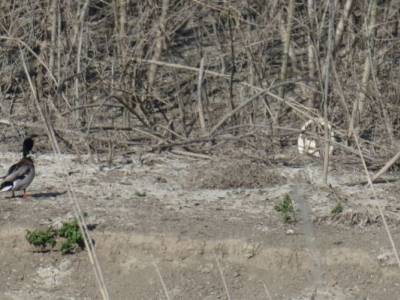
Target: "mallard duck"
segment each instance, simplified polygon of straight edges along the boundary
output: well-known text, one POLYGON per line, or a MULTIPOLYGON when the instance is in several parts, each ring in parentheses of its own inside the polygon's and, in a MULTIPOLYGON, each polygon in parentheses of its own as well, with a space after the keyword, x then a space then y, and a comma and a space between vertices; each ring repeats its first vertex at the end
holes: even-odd
POLYGON ((26 188, 30 185, 33 180, 35 176, 35 169, 34 164, 32 159, 29 155, 33 147, 34 143, 32 136, 25 139, 23 143, 23 147, 22 151, 23 157, 20 161, 10 167, 6 175, 2 177, 3 181, 0 186, 0 191, 12 191, 12 197, 15 197, 15 191, 23 190, 24 192, 23 197, 26 198, 26 188))

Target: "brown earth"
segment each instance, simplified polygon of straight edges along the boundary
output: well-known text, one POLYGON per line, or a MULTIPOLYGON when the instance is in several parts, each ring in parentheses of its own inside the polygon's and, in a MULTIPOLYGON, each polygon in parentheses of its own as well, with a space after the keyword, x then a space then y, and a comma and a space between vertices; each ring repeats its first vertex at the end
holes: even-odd
MULTIPOLYGON (((382 204, 395 242, 400 247, 398 183, 376 184, 379 199, 373 199, 372 193, 362 185, 348 186, 347 183, 365 179, 358 169, 331 167, 331 188, 320 186, 321 168, 318 162, 309 162, 297 167, 265 165, 250 159, 232 159, 225 157, 203 160, 168 154, 121 157, 110 166, 100 162, 92 163, 89 158, 65 155, 64 159, 69 169, 65 170, 54 156, 41 154, 36 159, 37 176, 29 189, 31 200, 9 198, 10 194, 2 193, 0 203, 0 234, 2 243, 0 249, 0 299, 101 299, 86 252, 64 256, 58 251, 38 253, 25 241, 25 230, 53 226, 73 217, 71 206, 66 193, 65 171, 69 172, 69 176, 88 221, 97 227, 91 232, 111 299, 167 299, 157 269, 164 280, 170 299, 227 299, 229 294, 232 299, 398 299, 400 294, 400 271, 396 263, 376 206, 378 202, 382 204), (288 193, 295 203, 297 224, 285 224, 274 207, 288 193), (345 210, 334 216, 331 211, 339 201, 345 210), (226 281, 227 293, 222 278, 226 281)), ((0 158, 2 172, 19 157, 17 153, 3 152, 0 158)))

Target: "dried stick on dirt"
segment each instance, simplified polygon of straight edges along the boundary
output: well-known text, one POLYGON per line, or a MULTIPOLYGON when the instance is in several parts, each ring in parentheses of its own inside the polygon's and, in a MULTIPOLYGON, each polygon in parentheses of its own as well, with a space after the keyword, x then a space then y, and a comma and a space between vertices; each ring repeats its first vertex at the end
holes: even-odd
MULTIPOLYGON (((384 214, 382 206, 379 201, 378 203, 377 201, 377 207, 379 211, 382 221, 392 247, 392 249, 396 259, 396 261, 400 269, 400 260, 398 252, 394 241, 388 225, 384 214)), ((376 193, 372 179, 370 175, 366 164, 362 153, 357 134, 353 132, 353 136, 357 146, 360 156, 369 185, 373 193, 375 199, 378 199, 377 193, 376 193)))
POLYGON ((398 152, 395 156, 388 161, 386 163, 376 174, 375 173, 371 179, 372 183, 373 182, 387 171, 400 157, 400 152, 398 152))
POLYGON ((178 155, 186 156, 191 157, 210 160, 212 159, 212 156, 204 154, 196 153, 187 151, 175 150, 171 150, 171 153, 178 155))
POLYGON ((225 278, 224 274, 218 259, 219 258, 215 257, 218 269, 222 280, 227 297, 228 300, 231 300, 231 298, 227 284, 225 278))
POLYGON ((168 290, 166 286, 165 282, 157 265, 153 260, 153 264, 156 270, 157 274, 159 278, 165 295, 167 299, 168 300, 170 300, 171 299, 169 295, 168 290))
MULTIPOLYGON (((106 300, 110 299, 101 268, 94 249, 94 245, 91 238, 79 203, 72 189, 72 186, 69 180, 68 174, 66 174, 65 178, 68 191, 68 195, 72 204, 72 207, 82 234, 88 255, 93 268, 98 286, 103 299, 106 300)), ((45 124, 46 129, 54 151, 58 158, 60 163, 64 164, 64 161, 61 157, 61 152, 57 142, 53 128, 48 119, 44 114, 42 110, 39 102, 36 96, 36 92, 27 68, 21 47, 19 50, 22 63, 25 73, 27 79, 38 111, 42 120, 45 124)), ((64 166, 65 173, 68 169, 67 166, 64 166)))
POLYGON ((329 131, 328 108, 329 89, 330 77, 330 72, 332 60, 333 40, 333 36, 335 12, 335 5, 334 0, 329 0, 329 22, 327 47, 325 77, 323 107, 324 120, 325 126, 324 125, 325 141, 324 161, 323 174, 323 183, 327 185, 328 177, 329 155, 330 141, 329 137, 330 133, 329 131))
POLYGON ((263 285, 265 293, 267 297, 267 300, 272 300, 272 297, 268 289, 266 284, 265 283, 264 281, 263 284, 263 285))

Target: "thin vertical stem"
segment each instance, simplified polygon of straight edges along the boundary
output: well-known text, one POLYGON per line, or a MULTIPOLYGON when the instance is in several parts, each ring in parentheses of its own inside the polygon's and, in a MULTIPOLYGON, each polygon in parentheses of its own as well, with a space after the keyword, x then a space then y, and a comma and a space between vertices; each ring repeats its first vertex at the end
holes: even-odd
MULTIPOLYGON (((76 36, 78 39, 77 52, 76 56, 77 72, 78 75, 81 71, 81 57, 82 43, 83 35, 84 19, 89 4, 89 0, 87 0, 82 8, 80 12, 79 23, 77 24, 76 31, 76 36)), ((79 81, 77 75, 75 78, 75 106, 82 105, 84 105, 84 103, 79 103, 80 94, 79 93, 79 81)), ((77 111, 77 115, 75 117, 77 121, 79 118, 79 111, 77 111)))
MULTIPOLYGON (((234 95, 233 90, 234 78, 236 71, 236 59, 234 43, 234 36, 232 22, 231 8, 229 6, 228 9, 229 12, 228 17, 228 26, 230 45, 231 66, 230 78, 229 85, 229 100, 231 111, 235 110, 234 95)), ((233 117, 234 123, 236 120, 236 116, 233 117)))
POLYGON ((324 162, 323 177, 323 183, 327 185, 328 177, 329 158, 330 138, 328 112, 328 103, 329 89, 330 75, 330 71, 332 60, 333 41, 334 29, 335 7, 335 0, 329 0, 329 22, 327 47, 326 64, 325 76, 324 99, 323 97, 324 102, 323 104, 325 140, 324 162))
POLYGON ((57 33, 58 17, 58 0, 52 0, 51 4, 50 13, 51 39, 50 43, 49 56, 49 70, 53 73, 54 73, 54 69, 55 55, 54 53, 56 48, 56 37, 57 33))
POLYGON ((202 97, 202 85, 204 73, 204 62, 205 58, 203 57, 202 57, 200 62, 200 66, 198 82, 198 111, 200 124, 202 132, 205 136, 206 132, 206 127, 204 113, 202 97))
MULTIPOLYGON (((354 103, 353 107, 352 116, 351 122, 349 126, 349 135, 351 136, 352 132, 354 131, 358 132, 359 130, 360 120, 364 110, 367 88, 371 72, 371 62, 369 54, 369 51, 365 59, 363 73, 361 81, 361 89, 358 97, 354 103)), ((371 43, 372 39, 375 34, 376 30, 375 26, 376 22, 377 4, 377 0, 371 0, 368 9, 368 14, 367 12, 368 19, 366 22, 366 26, 365 33, 370 52, 374 44, 371 43)))
MULTIPOLYGON (((154 60, 159 60, 161 56, 163 46, 164 42, 165 30, 168 10, 169 4, 169 0, 163 0, 162 3, 161 13, 159 21, 157 34, 156 37, 156 43, 154 51, 152 58, 154 60)), ((158 66, 153 64, 154 65, 150 65, 148 75, 148 88, 149 92, 153 94, 153 95, 158 93, 156 92, 152 92, 158 66)))
MULTIPOLYGON (((294 12, 295 2, 294 0, 290 0, 288 6, 288 12, 286 28, 284 31, 283 36, 283 53, 281 71, 280 75, 280 79, 281 81, 285 81, 287 76, 287 72, 288 60, 290 45, 292 27, 293 19, 294 12)), ((279 97, 284 98, 284 85, 282 85, 279 90, 279 97)))
MULTIPOLYGON (((316 66, 315 65, 315 47, 313 43, 313 29, 315 28, 314 23, 314 0, 308 0, 307 5, 308 10, 309 26, 309 30, 307 38, 308 44, 307 51, 308 49, 308 74, 313 86, 315 86, 315 83, 313 82, 315 79, 316 66)), ((308 106, 312 108, 314 107, 315 103, 316 94, 314 90, 313 89, 310 93, 309 97, 308 106)))

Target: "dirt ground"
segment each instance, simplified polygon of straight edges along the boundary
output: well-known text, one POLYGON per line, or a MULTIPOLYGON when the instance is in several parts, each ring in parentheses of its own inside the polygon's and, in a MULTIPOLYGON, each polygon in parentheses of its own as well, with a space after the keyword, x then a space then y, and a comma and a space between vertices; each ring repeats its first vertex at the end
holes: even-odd
MULTIPOLYGON (((216 157, 211 160, 193 158, 171 154, 145 154, 141 157, 134 155, 117 158, 111 166, 101 162, 93 163, 90 158, 65 155, 64 159, 69 169, 65 170, 52 154, 40 154, 35 157, 37 176, 29 189, 31 199, 11 199, 9 194, 3 192, 0 199, 0 299, 100 299, 93 272, 85 251, 71 255, 62 255, 59 251, 36 253, 25 239, 25 231, 58 224, 74 217, 66 192, 65 177, 69 176, 88 221, 97 227, 91 232, 111 299, 167 299, 158 274, 159 270, 168 292, 169 299, 291 299, 351 299, 398 300, 400 293, 400 270, 396 263, 376 206, 381 202, 396 244, 400 248, 399 212, 400 208, 398 182, 375 185, 380 199, 374 199, 371 192, 364 186, 347 184, 365 179, 360 170, 350 167, 344 168, 332 165, 330 173, 332 189, 320 185, 321 169, 319 162, 308 161, 296 166, 263 164, 251 159, 233 159, 226 157, 216 157), (287 193, 294 201, 297 223, 286 225, 274 207, 287 193), (331 211, 340 202, 344 211, 334 216, 331 211)), ((0 159, 2 173, 20 157, 18 153, 2 152, 0 159)))

